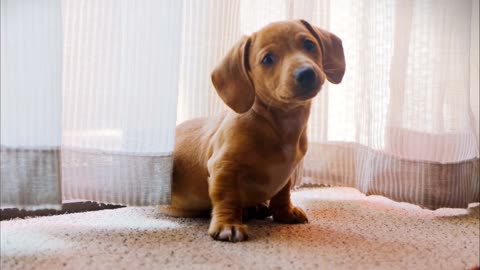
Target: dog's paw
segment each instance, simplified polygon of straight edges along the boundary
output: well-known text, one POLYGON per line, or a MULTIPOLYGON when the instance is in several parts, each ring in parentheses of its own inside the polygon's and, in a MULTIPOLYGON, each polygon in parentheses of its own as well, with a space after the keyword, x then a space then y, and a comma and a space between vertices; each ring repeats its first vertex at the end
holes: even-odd
POLYGON ((211 224, 208 233, 214 240, 223 241, 237 242, 244 241, 248 239, 247 230, 247 225, 243 224, 211 224))
POLYGON ((292 224, 301 223, 308 223, 308 219, 305 213, 301 208, 297 207, 292 207, 290 208, 284 209, 280 209, 276 211, 274 211, 273 216, 273 218, 275 222, 292 224))

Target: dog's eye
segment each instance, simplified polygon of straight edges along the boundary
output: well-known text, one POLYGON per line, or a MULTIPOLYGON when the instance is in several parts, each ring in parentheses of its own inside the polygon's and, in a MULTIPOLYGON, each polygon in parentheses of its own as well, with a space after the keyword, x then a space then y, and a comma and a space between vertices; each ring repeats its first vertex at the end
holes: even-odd
POLYGON ((304 41, 303 45, 304 49, 310 52, 315 52, 316 48, 316 46, 314 42, 310 40, 308 40, 308 39, 304 41))
POLYGON ((270 53, 268 53, 263 57, 262 62, 262 64, 267 66, 271 66, 275 61, 275 57, 270 53))

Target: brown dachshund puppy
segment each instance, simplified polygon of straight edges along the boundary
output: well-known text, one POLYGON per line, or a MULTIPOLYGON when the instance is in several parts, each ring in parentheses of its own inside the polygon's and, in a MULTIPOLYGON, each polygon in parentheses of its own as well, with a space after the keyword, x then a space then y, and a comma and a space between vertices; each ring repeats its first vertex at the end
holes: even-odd
POLYGON ((341 40, 331 33, 312 26, 307 21, 287 21, 273 23, 247 37, 243 37, 231 50, 212 74, 211 78, 218 95, 233 110, 215 117, 190 120, 179 125, 176 130, 172 192, 172 201, 167 213, 177 216, 197 216, 211 210, 212 218, 208 232, 216 240, 237 242, 247 240, 247 226, 242 223, 242 210, 269 201, 269 208, 274 221, 284 223, 304 223, 308 221, 303 210, 292 205, 290 198, 291 174, 307 150, 306 128, 312 98, 316 96, 326 79, 335 84, 340 83, 345 71, 345 62, 341 40))

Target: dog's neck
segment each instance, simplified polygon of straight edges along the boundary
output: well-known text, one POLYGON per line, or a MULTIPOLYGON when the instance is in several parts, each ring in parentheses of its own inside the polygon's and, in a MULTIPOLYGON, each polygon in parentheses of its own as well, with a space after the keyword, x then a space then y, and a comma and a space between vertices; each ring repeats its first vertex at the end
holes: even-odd
POLYGON ((290 143, 299 142, 302 136, 305 136, 307 123, 310 112, 311 102, 307 102, 306 104, 287 110, 267 106, 264 102, 257 98, 252 108, 252 112, 268 121, 279 137, 283 142, 290 143))

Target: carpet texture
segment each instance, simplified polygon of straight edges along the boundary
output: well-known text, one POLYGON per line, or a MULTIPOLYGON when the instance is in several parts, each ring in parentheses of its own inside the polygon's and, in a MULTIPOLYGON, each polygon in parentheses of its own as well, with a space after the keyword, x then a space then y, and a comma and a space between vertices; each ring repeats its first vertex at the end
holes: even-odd
POLYGON ((16 269, 471 269, 480 264, 480 212, 477 204, 468 209, 440 209, 435 211, 425 210, 410 204, 393 202, 381 196, 367 197, 352 188, 309 188, 293 192, 294 203, 304 208, 311 223, 304 225, 282 225, 266 220, 249 222, 249 241, 240 243, 215 242, 207 235, 208 219, 189 219, 166 217, 152 207, 135 208, 131 207, 110 210, 4 221, 0 222, 1 236, 1 270, 16 269))

